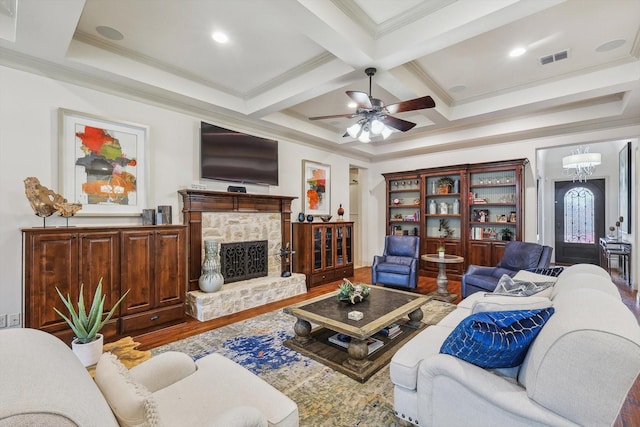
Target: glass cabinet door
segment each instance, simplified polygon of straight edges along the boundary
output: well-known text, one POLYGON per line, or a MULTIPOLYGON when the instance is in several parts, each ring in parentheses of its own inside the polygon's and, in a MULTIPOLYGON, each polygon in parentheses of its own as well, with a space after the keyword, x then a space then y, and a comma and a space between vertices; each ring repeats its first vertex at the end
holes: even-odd
POLYGON ((333 267, 333 228, 329 226, 324 228, 324 240, 325 244, 324 247, 325 253, 324 257, 325 267, 333 267))
POLYGON ((323 245, 322 228, 320 227, 313 227, 313 270, 319 270, 323 268, 322 261, 322 249, 323 245))
POLYGON ((344 246, 345 242, 344 229, 346 227, 338 226, 336 228, 336 266, 344 265, 345 261, 344 246))

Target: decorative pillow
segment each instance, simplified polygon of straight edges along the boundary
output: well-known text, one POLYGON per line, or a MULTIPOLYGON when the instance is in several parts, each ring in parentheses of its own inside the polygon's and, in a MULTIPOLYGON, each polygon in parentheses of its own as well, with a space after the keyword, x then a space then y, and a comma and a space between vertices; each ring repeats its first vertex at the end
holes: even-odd
POLYGON ((504 274, 499 280, 493 292, 494 294, 516 296, 529 296, 538 294, 550 288, 554 285, 555 281, 535 282, 524 280, 518 280, 513 278, 506 274, 504 274))
POLYGON ((127 368, 113 354, 106 352, 100 358, 97 365, 94 379, 119 422, 120 426, 134 427, 154 427, 159 425, 156 403, 148 389, 132 379, 127 368))
POLYGON ((519 366, 522 362, 530 345, 554 311, 553 306, 545 309, 533 310, 521 310, 494 312, 486 312, 473 314, 462 320, 445 340, 439 352, 452 355, 483 368, 505 368, 519 366))
POLYGON ((473 302, 471 309, 471 314, 483 312, 505 311, 522 310, 529 310, 542 309, 550 307, 553 305, 552 301, 548 298, 544 297, 532 296, 530 297, 508 296, 486 293, 484 297, 473 302))

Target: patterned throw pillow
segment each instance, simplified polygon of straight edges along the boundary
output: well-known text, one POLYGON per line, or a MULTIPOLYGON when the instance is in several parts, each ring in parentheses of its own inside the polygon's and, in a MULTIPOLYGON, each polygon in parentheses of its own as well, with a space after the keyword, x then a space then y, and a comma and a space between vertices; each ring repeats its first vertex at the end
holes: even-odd
POLYGON ((449 354, 481 367, 486 368, 505 368, 517 366, 521 364, 531 343, 554 312, 554 307, 544 309, 530 310, 518 310, 494 312, 483 312, 471 315, 461 321, 458 325, 445 340, 439 353, 449 354))
POLYGON ((494 294, 498 295, 521 296, 530 296, 538 294, 553 286, 556 282, 552 280, 541 282, 535 282, 524 280, 519 280, 512 278, 506 274, 503 274, 499 280, 493 292, 494 294))

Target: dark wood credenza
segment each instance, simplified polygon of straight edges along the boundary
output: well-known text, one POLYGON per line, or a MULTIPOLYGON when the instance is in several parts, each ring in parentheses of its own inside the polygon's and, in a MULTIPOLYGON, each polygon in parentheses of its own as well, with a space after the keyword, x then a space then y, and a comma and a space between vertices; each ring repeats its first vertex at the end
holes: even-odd
POLYGON ((57 336, 67 343, 71 342, 73 334, 66 323, 52 308, 56 306, 63 314, 67 311, 56 292, 56 286, 65 296, 69 294, 73 302, 78 300, 80 286, 84 284, 85 305, 92 303, 88 300, 95 292, 98 282, 102 279, 106 310, 110 310, 112 306, 126 291, 131 290, 118 309, 116 314, 101 331, 108 341, 116 337, 140 333, 184 321, 184 309, 186 278, 186 227, 181 225, 160 225, 156 226, 44 228, 23 229, 23 274, 25 310, 25 326, 44 330, 57 336))

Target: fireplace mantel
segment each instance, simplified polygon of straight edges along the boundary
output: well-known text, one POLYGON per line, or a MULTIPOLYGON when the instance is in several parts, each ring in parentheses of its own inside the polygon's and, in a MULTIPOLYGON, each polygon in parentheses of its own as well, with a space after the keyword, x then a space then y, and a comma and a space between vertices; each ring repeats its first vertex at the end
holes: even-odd
MULTIPOLYGON (((291 242, 291 201, 298 197, 274 195, 224 192, 188 189, 178 191, 182 198, 183 208, 183 224, 187 225, 188 247, 188 290, 198 290, 198 280, 201 273, 202 231, 202 214, 212 212, 230 212, 247 213, 253 212, 260 213, 275 212, 280 213, 282 242, 291 242)), ((283 259, 281 268, 285 268, 283 259)))

